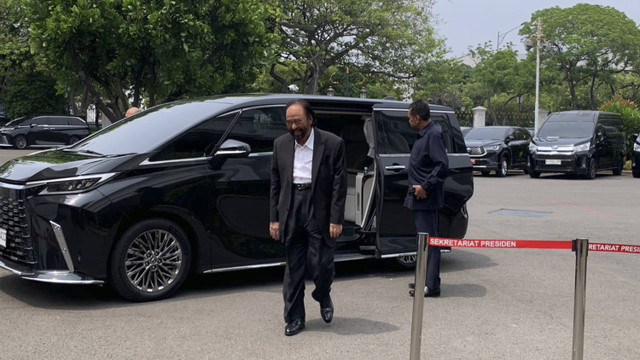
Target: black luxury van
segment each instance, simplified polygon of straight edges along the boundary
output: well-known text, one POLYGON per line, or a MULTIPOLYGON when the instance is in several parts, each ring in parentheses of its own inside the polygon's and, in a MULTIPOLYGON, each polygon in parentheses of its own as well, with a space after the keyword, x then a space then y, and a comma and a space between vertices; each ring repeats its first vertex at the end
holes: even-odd
POLYGON ((593 111, 564 111, 550 114, 536 135, 532 140, 529 149, 531 154, 530 161, 530 177, 537 178, 544 172, 580 174, 589 179, 595 179, 597 170, 612 170, 614 175, 621 175, 624 163, 625 145, 625 138, 621 116, 616 113, 593 111))
MULTIPOLYGON (((404 265, 415 261, 416 235, 411 212, 402 206, 407 190, 407 171, 410 150, 417 134, 409 125, 407 114, 409 103, 397 101, 297 95, 243 95, 174 102, 157 106, 117 122, 73 145, 33 154, 7 162, 0 169, 0 266, 26 279, 48 282, 84 284, 110 283, 125 298, 141 301, 157 299, 171 295, 180 287, 189 272, 208 273, 284 265, 283 244, 268 237, 269 199, 272 147, 274 139, 286 133, 285 104, 296 98, 303 98, 310 102, 318 118, 318 127, 340 135, 345 140, 348 186, 343 233, 337 242, 336 261, 376 258, 395 258, 404 265)), ((460 238, 465 236, 468 222, 466 203, 474 193, 472 167, 456 117, 450 108, 434 105, 431 112, 433 120, 442 128, 451 165, 445 185, 445 204, 440 217, 441 236, 460 238)))

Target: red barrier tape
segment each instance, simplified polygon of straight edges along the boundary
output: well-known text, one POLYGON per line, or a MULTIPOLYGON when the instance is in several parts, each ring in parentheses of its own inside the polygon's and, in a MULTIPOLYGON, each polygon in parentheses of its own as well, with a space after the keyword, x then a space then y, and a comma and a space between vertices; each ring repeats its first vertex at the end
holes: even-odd
MULTIPOLYGON (((521 248, 544 249, 572 249, 572 241, 536 240, 518 240, 478 239, 459 239, 435 237, 429 237, 429 246, 448 247, 483 248, 521 248)), ((632 253, 640 254, 640 245, 613 244, 601 243, 589 243, 589 251, 613 252, 632 253)))
POLYGON ((555 241, 533 240, 507 240, 485 239, 457 239, 434 237, 429 237, 429 246, 452 247, 485 248, 523 248, 546 249, 572 249, 572 241, 555 241))
POLYGON ((640 254, 640 246, 636 245, 617 244, 595 243, 589 243, 589 251, 615 252, 630 253, 635 253, 640 254))

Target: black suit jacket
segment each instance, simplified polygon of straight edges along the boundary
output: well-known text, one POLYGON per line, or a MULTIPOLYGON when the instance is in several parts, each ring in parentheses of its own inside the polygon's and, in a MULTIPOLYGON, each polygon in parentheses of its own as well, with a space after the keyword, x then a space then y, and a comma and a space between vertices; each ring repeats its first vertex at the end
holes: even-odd
MULTIPOLYGON (((329 132, 314 127, 314 143, 312 167, 312 186, 311 193, 315 219, 326 242, 331 246, 335 246, 335 239, 331 239, 329 232, 329 223, 343 224, 347 185, 347 179, 344 141, 339 137, 329 132)), ((274 141, 272 161, 270 201, 270 222, 279 222, 280 236, 282 240, 293 191, 293 167, 295 147, 295 139, 290 133, 281 136, 274 141)))

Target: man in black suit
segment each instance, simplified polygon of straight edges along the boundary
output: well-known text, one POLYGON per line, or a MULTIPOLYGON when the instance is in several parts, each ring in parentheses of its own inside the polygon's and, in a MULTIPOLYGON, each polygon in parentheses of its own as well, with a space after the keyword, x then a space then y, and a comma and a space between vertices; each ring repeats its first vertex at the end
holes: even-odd
MULTIPOLYGON (((430 109, 428 103, 423 100, 417 100, 410 105, 408 116, 411 127, 418 130, 417 139, 412 147, 408 173, 409 188, 404 205, 413 211, 415 225, 418 232, 427 233, 432 237, 438 236, 438 225, 439 213, 444 203, 444 184, 448 171, 448 160, 443 133, 441 129, 430 117, 430 109)), ((424 292, 424 297, 438 297, 440 293, 440 247, 431 246, 428 250, 426 281, 424 292)), ((414 296, 415 291, 411 289, 409 295, 414 296)), ((415 284, 409 284, 410 287, 415 287, 415 284)), ((418 285, 417 289, 421 289, 422 285, 418 285)))
POLYGON ((334 134, 315 128, 315 115, 308 102, 296 99, 288 104, 286 110, 286 121, 289 132, 274 141, 272 165, 270 205, 270 236, 276 240, 283 240, 285 247, 286 263, 283 287, 285 330, 287 336, 295 335, 305 328, 304 288, 305 275, 310 274, 315 284, 312 297, 320 303, 321 316, 326 323, 332 322, 334 307, 329 293, 335 272, 334 253, 336 238, 341 234, 345 207, 347 178, 345 160, 345 148, 343 140, 334 134))

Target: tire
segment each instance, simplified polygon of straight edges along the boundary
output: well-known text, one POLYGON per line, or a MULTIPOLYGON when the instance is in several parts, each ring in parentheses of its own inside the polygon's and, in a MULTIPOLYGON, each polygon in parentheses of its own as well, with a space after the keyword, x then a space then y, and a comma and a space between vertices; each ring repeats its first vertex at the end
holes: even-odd
POLYGON ((14 138, 14 144, 15 148, 19 149, 23 149, 27 148, 28 144, 26 137, 22 135, 19 135, 14 138))
POLYGON ((529 171, 529 176, 532 178, 539 178, 540 176, 540 172, 536 171, 529 171))
POLYGON ((592 157, 589 161, 589 166, 587 172, 587 173, 585 176, 586 179, 590 179, 591 180, 595 179, 597 171, 597 167, 596 160, 593 158, 592 157))
POLYGON ((79 141, 79 137, 75 136, 71 136, 71 138, 70 136, 67 142, 67 145, 71 145, 74 144, 79 141))
POLYGON ((121 296, 132 301, 153 301, 171 296, 179 289, 186 279, 190 268, 191 260, 191 249, 186 234, 179 226, 168 220, 156 218, 142 221, 136 224, 126 231, 118 241, 113 249, 109 265, 108 281, 113 289, 121 296))
POLYGON ((415 268, 416 264, 417 255, 406 255, 408 256, 404 256, 396 257, 395 259, 396 263, 400 268, 407 269, 415 268))
POLYGON ((496 170, 496 176, 499 177, 506 177, 508 173, 509 166, 508 165, 508 159, 506 155, 501 155, 499 164, 497 169, 496 170))
POLYGON ((614 175, 618 176, 622 174, 624 164, 623 163, 623 159, 621 159, 616 166, 612 171, 613 175, 614 175))

